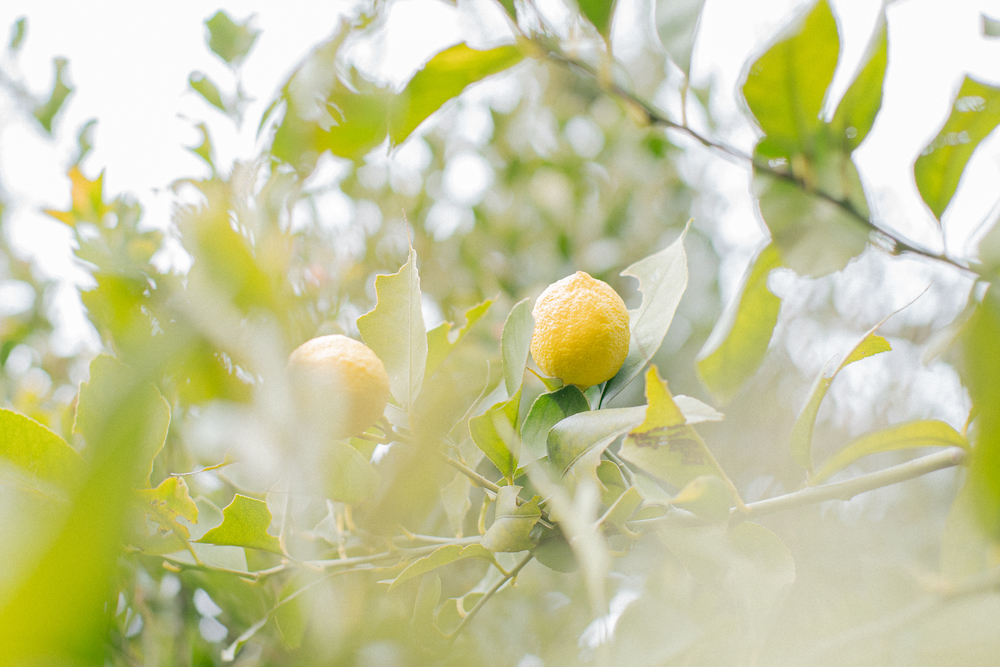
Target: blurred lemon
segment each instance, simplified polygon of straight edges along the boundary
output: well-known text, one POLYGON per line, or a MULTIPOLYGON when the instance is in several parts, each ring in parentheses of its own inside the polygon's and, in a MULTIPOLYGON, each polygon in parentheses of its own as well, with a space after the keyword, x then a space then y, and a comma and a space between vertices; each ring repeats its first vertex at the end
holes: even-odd
POLYGON ((580 271, 552 284, 540 295, 533 309, 535 327, 530 349, 535 362, 545 374, 562 379, 565 384, 574 384, 584 388, 598 384, 612 378, 619 370, 627 355, 630 341, 629 316, 623 300, 607 283, 593 278, 585 272, 580 271))
POLYGON ((289 368, 297 395, 308 403, 307 407, 330 429, 329 435, 339 439, 362 434, 382 417, 390 395, 389 379, 383 363, 367 345, 340 334, 313 338, 295 349, 289 357, 289 368))

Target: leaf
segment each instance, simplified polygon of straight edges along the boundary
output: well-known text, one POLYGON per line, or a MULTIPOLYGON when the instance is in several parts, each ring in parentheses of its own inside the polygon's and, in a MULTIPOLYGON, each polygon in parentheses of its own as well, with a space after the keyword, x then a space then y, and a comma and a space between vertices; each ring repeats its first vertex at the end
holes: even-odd
POLYGON ((67 211, 45 210, 45 213, 71 227, 75 227, 78 222, 88 222, 97 226, 101 225, 104 217, 111 209, 104 201, 103 194, 103 170, 93 182, 85 177, 78 166, 72 166, 67 174, 71 185, 71 208, 67 211))
POLYGON ((922 447, 932 446, 969 448, 968 441, 949 425, 937 420, 921 420, 894 425, 888 428, 856 438, 828 458, 810 479, 811 483, 819 483, 863 457, 876 453, 922 447))
POLYGON ((484 316, 492 304, 492 300, 487 300, 471 308, 465 312, 466 323, 457 331, 453 331, 453 323, 445 321, 427 333, 428 347, 428 353, 424 377, 430 378, 465 336, 471 328, 475 324, 484 316))
POLYGON ((424 642, 435 638, 434 613, 440 600, 442 589, 442 583, 440 577, 437 573, 431 573, 423 577, 416 597, 412 622, 413 627, 424 642))
POLYGON ((702 382, 717 399, 724 403, 732 399, 743 385, 758 369, 765 355, 778 319, 781 300, 767 289, 767 280, 771 270, 781 266, 781 255, 777 247, 772 243, 759 252, 744 278, 737 300, 733 301, 720 318, 698 356, 697 369, 702 382))
POLYGON ((520 439, 517 432, 517 426, 521 393, 519 389, 512 398, 494 405, 483 414, 469 420, 469 426, 472 439, 477 446, 507 479, 511 480, 517 468, 520 446, 520 439))
POLYGON ((643 502, 643 497, 639 491, 634 485, 626 489, 617 499, 601 518, 598 523, 601 525, 608 525, 620 527, 633 516, 635 512, 643 502))
POLYGON ((987 137, 1000 122, 1000 88, 981 83, 967 76, 959 91, 948 119, 936 137, 925 148, 914 164, 914 174, 917 186, 922 198, 937 218, 941 217, 954 195, 969 159, 980 142, 987 137))
POLYGON ((1000 299, 995 285, 991 285, 966 326, 962 339, 963 353, 963 379, 968 389, 976 414, 974 446, 968 464, 968 486, 977 517, 985 533, 995 542, 1000 542, 1000 409, 1000 375, 996 372, 1000 365, 1000 299))
POLYGON ((576 385, 570 385, 555 391, 539 395, 532 405, 521 427, 522 453, 522 464, 526 462, 523 452, 528 452, 532 458, 536 459, 547 455, 548 434, 552 427, 567 417, 590 409, 587 399, 576 385))
POLYGON ((508 15, 515 24, 516 26, 516 19, 517 19, 515 6, 514 5, 514 0, 497 0, 504 9, 508 15))
POLYGON ((644 414, 644 406, 625 408, 614 408, 583 412, 567 417, 551 428, 548 435, 547 448, 548 461, 560 477, 565 477, 581 459, 588 455, 596 456, 592 462, 596 471, 600 453, 618 437, 641 422, 644 414))
POLYGON ((656 367, 652 365, 646 375, 646 395, 648 404, 642 423, 630 431, 623 441, 619 455, 625 460, 680 489, 696 477, 704 475, 722 475, 713 457, 674 401, 664 381, 659 376, 656 367))
POLYGON ((840 46, 835 19, 826 0, 820 0, 804 20, 793 28, 791 36, 775 44, 751 66, 742 90, 748 106, 766 136, 767 146, 776 148, 773 156, 770 151, 765 154, 769 157, 813 152, 813 143, 823 122, 820 116, 826 92, 832 80, 837 63, 840 46))
POLYGON ((529 299, 525 299, 514 305, 505 322, 501 337, 501 348, 505 386, 508 395, 512 395, 519 390, 522 384, 530 348, 534 327, 531 304, 529 299))
POLYGON ((8 49, 12 52, 18 52, 26 36, 27 24, 27 18, 22 16, 18 18, 12 27, 11 34, 8 45, 8 49))
POLYGON ((1000 22, 983 14, 981 15, 982 25, 982 32, 985 37, 1000 37, 1000 22))
POLYGON ((482 537, 481 546, 492 552, 514 552, 532 549, 535 545, 529 536, 535 525, 541 517, 537 496, 530 501, 518 506, 517 499, 521 486, 503 486, 497 494, 494 522, 482 537))
POLYGON ((357 320, 357 326, 365 342, 383 362, 389 375, 392 394, 403 409, 409 412, 422 386, 428 353, 427 334, 422 314, 420 284, 416 263, 416 251, 410 247, 408 260, 397 273, 390 275, 381 275, 376 278, 377 303, 374 309, 357 320))
POLYGON ((601 503, 607 507, 611 507, 626 490, 629 486, 617 464, 608 460, 603 460, 598 465, 596 471, 596 475, 601 487, 601 503))
POLYGON ((267 533, 267 529, 271 523, 272 515, 265 502, 236 493, 232 502, 223 509, 223 524, 209 531, 196 542, 202 543, 258 549, 283 554, 277 538, 267 533))
POLYGON ((942 574, 954 580, 973 576, 1000 565, 1000 555, 995 548, 996 540, 985 528, 980 518, 978 503, 975 488, 967 481, 956 495, 946 518, 941 540, 941 568, 942 574))
POLYGON ((672 397, 673 401, 683 414, 687 424, 692 425, 707 422, 717 422, 725 420, 723 414, 707 404, 699 400, 689 396, 679 394, 672 397))
POLYGON ((543 528, 538 544, 533 551, 534 558, 543 565, 557 572, 568 573, 576 572, 580 569, 580 565, 572 548, 567 541, 562 531, 557 528, 553 529, 543 528))
POLYGON ((887 63, 887 26, 883 15, 870 46, 867 60, 839 104, 829 127, 831 134, 843 142, 843 150, 849 154, 863 142, 874 123, 875 118, 881 107, 885 74, 887 63))
POLYGON ((142 489, 135 492, 149 518, 166 531, 172 531, 177 539, 177 549, 184 548, 184 544, 190 537, 189 529, 178 520, 182 518, 191 523, 198 523, 198 507, 190 496, 187 485, 183 478, 171 476, 167 478, 154 489, 142 489))
POLYGON ((456 474, 452 481, 441 489, 440 494, 443 506, 456 535, 461 537, 463 530, 465 518, 471 506, 469 495, 471 488, 471 481, 463 474, 456 474))
POLYGON ((332 441, 323 445, 324 449, 321 455, 321 470, 325 470, 326 494, 329 499, 352 505, 362 503, 374 494, 378 485, 377 472, 368 460, 351 445, 341 442, 332 441))
POLYGON ((399 574, 387 590, 391 592, 408 580, 459 560, 467 558, 477 558, 496 564, 496 560, 492 552, 478 544, 474 544, 465 546, 453 544, 443 546, 430 554, 411 563, 399 574))
POLYGON ((205 123, 199 123, 196 128, 201 136, 201 143, 193 147, 189 147, 189 150, 202 159, 211 168, 213 175, 215 172, 215 166, 214 147, 206 125, 205 123))
POLYGON ((842 369, 850 364, 873 355, 892 350, 886 339, 874 333, 889 318, 885 318, 866 333, 848 353, 830 376, 825 369, 818 375, 810 390, 808 398, 794 423, 790 438, 790 447, 793 460, 810 474, 813 470, 811 449, 813 429, 820 406, 833 380, 842 369))
POLYGON ((207 76, 200 72, 192 72, 189 76, 189 83, 190 87, 209 103, 225 113, 229 113, 216 84, 210 80, 207 76))
POLYGON ((616 0, 577 0, 581 12, 594 26, 605 39, 609 39, 613 12, 616 4, 616 0))
POLYGON ((389 138, 393 145, 400 144, 427 118, 449 100, 459 95, 468 86, 482 79, 507 69, 521 61, 524 57, 519 48, 511 45, 485 50, 472 49, 463 42, 438 53, 409 81, 404 89, 392 102, 390 107, 389 138))
POLYGON ((688 511, 709 521, 720 523, 727 521, 730 516, 730 493, 724 482, 717 475, 705 475, 697 477, 686 484, 671 500, 670 504, 674 506, 688 511))
POLYGON ((62 108, 67 98, 75 89, 66 82, 66 71, 68 67, 68 60, 64 58, 53 58, 54 78, 53 87, 48 100, 34 108, 32 113, 48 134, 52 134, 54 118, 62 108))
POLYGON ((774 533, 756 523, 742 522, 730 531, 729 536, 735 558, 730 565, 725 582, 732 590, 744 612, 746 640, 748 644, 759 646, 763 644, 779 618, 796 576, 796 565, 790 550, 774 533))
POLYGON ((64 439, 41 424, 19 413, 0 408, 0 461, 12 464, 24 472, 32 480, 40 480, 52 483, 63 488, 67 488, 79 479, 84 470, 83 461, 78 453, 64 439))
POLYGON ((657 32, 661 43, 673 62, 686 74, 689 70, 696 34, 705 0, 657 0, 656 5, 656 22, 657 32))
POLYGON ((243 61, 255 43, 260 31, 251 26, 253 16, 240 23, 234 22, 225 11, 220 10, 204 23, 209 33, 207 41, 210 50, 231 66, 237 66, 243 61))
POLYGON ((601 405, 605 405, 636 377, 657 352, 669 328, 688 281, 687 259, 683 244, 690 222, 678 239, 665 249, 635 263, 621 272, 621 276, 630 276, 639 280, 639 289, 642 294, 642 302, 636 310, 629 311, 631 336, 628 354, 620 370, 605 386, 601 405))

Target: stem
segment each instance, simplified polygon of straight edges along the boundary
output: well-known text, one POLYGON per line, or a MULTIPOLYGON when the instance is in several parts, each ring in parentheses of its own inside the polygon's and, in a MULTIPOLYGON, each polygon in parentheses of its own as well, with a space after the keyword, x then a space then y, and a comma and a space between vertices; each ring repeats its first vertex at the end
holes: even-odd
POLYGON ((780 496, 747 504, 744 509, 734 508, 730 513, 731 522, 738 522, 773 513, 831 500, 849 500, 859 494, 912 479, 934 471, 962 464, 968 456, 967 450, 957 447, 951 447, 943 451, 927 455, 898 465, 841 482, 806 488, 780 496))
POLYGON ((455 629, 445 637, 451 642, 455 640, 464 628, 478 613, 482 608, 507 582, 516 577, 520 570, 524 568, 533 557, 530 552, 509 572, 503 575, 498 582, 491 587, 466 615, 455 629))

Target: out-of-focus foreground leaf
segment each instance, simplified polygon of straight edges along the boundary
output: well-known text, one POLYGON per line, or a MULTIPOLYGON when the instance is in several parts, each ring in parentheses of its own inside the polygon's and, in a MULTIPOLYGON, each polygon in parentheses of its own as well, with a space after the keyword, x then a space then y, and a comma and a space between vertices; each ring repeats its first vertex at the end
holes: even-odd
POLYGON ((236 493, 232 502, 223 509, 223 524, 210 530, 197 541, 201 543, 234 546, 264 550, 280 554, 282 553, 278 539, 266 532, 273 518, 265 502, 236 493))

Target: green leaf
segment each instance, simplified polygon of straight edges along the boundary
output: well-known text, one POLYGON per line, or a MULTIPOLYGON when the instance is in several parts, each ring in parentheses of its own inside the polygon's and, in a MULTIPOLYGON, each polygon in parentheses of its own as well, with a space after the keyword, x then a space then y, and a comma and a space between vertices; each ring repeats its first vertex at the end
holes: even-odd
POLYGON ((205 22, 208 33, 207 43, 212 52, 218 56, 229 65, 236 66, 242 62, 252 48, 260 32, 251 26, 253 15, 242 22, 234 22, 225 11, 220 10, 205 22))
POLYGON ((978 519, 985 533, 995 542, 1000 542, 1000 409, 1000 375, 997 371, 1000 367, 1000 296, 995 285, 991 285, 966 326, 963 337, 963 375, 976 415, 974 445, 968 466, 968 483, 978 519))
POLYGON ((469 427, 473 441, 507 479, 511 480, 517 468, 520 446, 520 440, 517 430, 521 393, 519 389, 512 398, 494 405, 483 414, 469 420, 469 427))
POLYGON ((744 611, 746 625, 743 629, 748 642, 754 645, 762 645, 781 616, 788 595, 796 578, 796 565, 790 550, 774 533, 759 525, 751 522, 743 522, 734 527, 728 534, 735 558, 731 563, 725 580, 744 611))
MULTIPOLYGON (((521 427, 522 452, 526 450, 534 460, 547 455, 548 434, 551 428, 567 417, 590 409, 587 399, 576 385, 570 385, 555 391, 539 395, 532 405, 521 427)), ((526 460, 522 454, 522 464, 526 460)))
POLYGON ((790 447, 793 460, 811 474, 813 470, 811 448, 813 431, 820 406, 834 378, 847 365, 882 352, 890 351, 891 347, 886 339, 874 333, 886 320, 884 319, 867 332, 861 339, 848 353, 832 373, 828 375, 826 368, 819 374, 810 389, 809 397, 800 412, 794 424, 790 438, 790 447))
POLYGON ((996 540, 985 528, 980 518, 978 500, 974 486, 967 481, 956 496, 946 518, 941 540, 941 571, 944 576, 954 579, 959 579, 976 575, 990 569, 995 569, 1000 562, 996 548, 996 540))
MULTIPOLYGON (((148 518, 160 527, 158 537, 162 537, 157 553, 169 553, 185 548, 190 536, 189 528, 178 520, 182 518, 193 524, 198 521, 198 507, 190 496, 188 487, 183 477, 167 477, 156 489, 142 489, 135 492, 148 518), (165 532, 171 535, 161 535, 165 532)), ((143 550, 147 553, 154 552, 147 545, 143 544, 143 550)))
POLYGON ((831 134, 843 142, 843 150, 849 154, 860 145, 868 134, 881 107, 883 91, 883 85, 887 63, 887 28, 884 17, 880 22, 871 45, 867 60, 840 102, 829 127, 831 134))
POLYGON ((628 354, 620 370, 605 386, 601 404, 605 405, 636 377, 657 352, 669 328, 688 281, 687 259, 683 244, 690 222, 678 239, 665 249, 635 263, 620 273, 624 276, 635 277, 639 282, 639 289, 642 294, 641 305, 635 310, 629 311, 631 335, 628 354))
POLYGON ((218 88, 214 82, 201 72, 192 72, 189 76, 189 83, 190 87, 209 103, 225 113, 229 113, 218 88))
POLYGON ((662 45, 672 60, 683 72, 688 73, 699 19, 706 0, 657 0, 656 5, 656 23, 658 36, 662 45))
POLYGON ((514 0, 497 0, 504 9, 508 15, 515 24, 517 19, 515 6, 514 5, 514 0))
POLYGON ((440 600, 442 589, 442 583, 440 577, 437 573, 431 573, 423 577, 415 601, 412 622, 413 628, 422 639, 426 641, 435 637, 434 613, 440 600))
POLYGON ((597 478, 601 486, 601 503, 607 507, 611 507, 624 492, 629 487, 621 470, 617 464, 608 460, 602 460, 597 467, 596 472, 597 478))
POLYGON ((703 475, 714 475, 721 476, 721 472, 704 443, 687 421, 685 416, 674 401, 665 382, 659 376, 656 367, 652 365, 646 375, 646 396, 648 405, 642 423, 631 430, 623 441, 619 455, 625 460, 678 488, 683 487, 692 480, 703 475))
POLYGON ((8 47, 11 52, 18 52, 26 36, 27 22, 26 17, 19 17, 12 27, 8 47))
POLYGON ((368 460, 351 445, 341 442, 331 441, 323 444, 324 449, 321 455, 321 470, 325 470, 326 494, 329 499, 353 505, 363 502, 374 494, 378 485, 377 472, 368 460))
POLYGON ((505 386, 508 395, 512 395, 519 390, 522 384, 534 329, 534 320, 532 316, 532 307, 529 299, 525 299, 514 305, 505 322, 501 337, 501 348, 505 386))
POLYGON ((894 425, 885 429, 856 438, 826 460, 810 479, 811 483, 819 483, 863 457, 876 453, 929 446, 938 446, 945 447, 956 446, 968 449, 968 441, 948 424, 937 420, 921 420, 894 425))
POLYGON ((639 491, 635 486, 631 486, 624 491, 601 518, 598 523, 601 525, 608 525, 620 527, 632 517, 643 501, 643 497, 639 491))
POLYGON ((671 500, 671 505, 688 511, 709 521, 720 523, 727 521, 730 516, 730 493, 724 482, 717 475, 706 475, 697 477, 689 482, 671 500))
POLYGON ((68 62, 65 58, 53 58, 54 79, 53 87, 48 100, 34 108, 32 113, 47 133, 51 134, 54 118, 58 114, 69 95, 73 92, 74 88, 68 84, 66 78, 68 62))
POLYGON ((232 502, 223 509, 223 524, 209 531, 196 542, 202 543, 258 549, 282 554, 278 539, 266 532, 273 518, 265 502, 236 493, 232 502))
POLYGON ((84 470, 83 462, 80 456, 64 439, 41 424, 25 416, 7 409, 0 408, 0 462, 12 464, 22 471, 29 481, 42 480, 66 489, 79 479, 84 470))
POLYGON ((468 86, 490 75, 506 70, 521 61, 524 57, 518 47, 509 45, 481 51, 460 43, 436 54, 408 83, 405 88, 392 102, 390 109, 389 136, 393 145, 400 144, 427 118, 449 100, 457 96, 468 86))
POLYGON ((616 0, 577 0, 581 13, 591 22, 601 35, 609 39, 613 13, 616 4, 616 0))
POLYGON ((409 564, 393 581, 388 590, 390 593, 406 581, 456 561, 467 558, 477 558, 495 564, 496 560, 492 552, 481 545, 475 544, 465 546, 453 544, 443 546, 430 554, 409 564))
POLYGON ((769 146, 774 146, 780 154, 812 153, 815 147, 814 143, 823 122, 820 117, 826 92, 832 80, 837 63, 840 46, 835 19, 826 0, 820 0, 804 20, 793 28, 791 36, 773 46, 751 66, 742 91, 749 107, 765 135, 769 146))
POLYGON ((420 282, 416 264, 416 251, 411 247, 407 261, 396 274, 381 275, 376 278, 377 303, 374 309, 357 320, 357 326, 365 342, 383 362, 389 375, 392 394, 403 409, 409 412, 422 386, 428 354, 428 339, 421 308, 420 282))
POLYGON ((592 463, 595 471, 599 463, 600 453, 618 437, 641 422, 645 410, 643 406, 636 407, 604 409, 579 413, 565 418, 550 429, 547 444, 548 461, 560 477, 564 477, 572 473, 574 467, 585 459, 588 466, 592 463))
POLYGON ((767 289, 767 279, 772 269, 781 267, 781 254, 773 242, 760 251, 745 276, 738 297, 723 313, 698 356, 697 369, 701 380, 717 399, 725 403, 732 399, 743 385, 757 370, 765 355, 778 319, 781 300, 767 289))
POLYGON ((450 322, 444 322, 427 333, 428 347, 428 353, 424 377, 430 378, 465 336, 474 324, 484 316, 492 304, 492 300, 487 300, 471 308, 465 312, 466 323, 457 331, 453 331, 454 324, 450 322))
POLYGON ((1000 122, 1000 88, 981 83, 971 78, 966 77, 953 104, 950 116, 936 137, 925 148, 914 164, 914 175, 919 192, 936 217, 940 218, 955 194, 966 165, 979 143, 988 136, 1000 122))
POLYGON ((538 544, 533 551, 534 558, 543 565, 555 571, 565 573, 571 573, 579 570, 580 565, 572 548, 567 541, 562 531, 557 528, 553 529, 543 528, 538 544))
POLYGON ((471 488, 471 481, 463 474, 459 473, 446 485, 442 488, 440 493, 442 504, 456 535, 461 536, 463 531, 465 518, 471 506, 471 501, 469 496, 471 488))
POLYGON ((189 148, 193 153, 201 158, 211 169, 213 174, 215 173, 214 154, 214 148, 207 127, 205 123, 199 123, 196 128, 201 136, 201 144, 189 148))
POLYGON ((982 25, 982 31, 984 36, 989 37, 1000 37, 1000 22, 983 14, 981 15, 982 25))
POLYGON ((530 536, 533 528, 541 517, 541 512, 538 506, 538 496, 521 505, 517 505, 517 496, 522 487, 516 486, 503 486, 497 495, 494 522, 483 536, 481 542, 482 546, 492 552, 514 552, 532 549, 535 545, 530 536))

